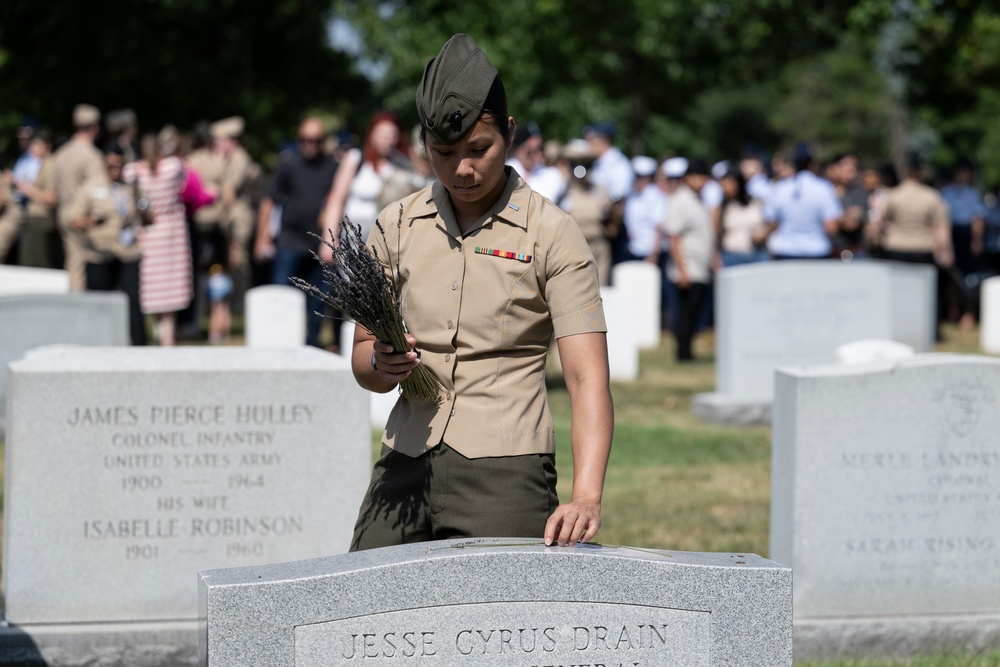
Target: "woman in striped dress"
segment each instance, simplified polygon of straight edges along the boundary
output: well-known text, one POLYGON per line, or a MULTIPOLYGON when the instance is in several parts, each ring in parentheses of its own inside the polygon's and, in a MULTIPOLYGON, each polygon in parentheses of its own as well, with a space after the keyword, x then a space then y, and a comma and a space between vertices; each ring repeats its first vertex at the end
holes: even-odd
POLYGON ((167 347, 175 344, 176 314, 188 306, 193 297, 193 279, 189 235, 181 193, 185 183, 185 169, 182 160, 176 156, 179 139, 178 130, 168 125, 157 136, 149 135, 142 140, 143 160, 132 164, 141 195, 149 201, 152 223, 140 230, 138 241, 142 251, 140 267, 140 304, 143 313, 155 315, 157 321, 156 332, 160 344, 167 347))

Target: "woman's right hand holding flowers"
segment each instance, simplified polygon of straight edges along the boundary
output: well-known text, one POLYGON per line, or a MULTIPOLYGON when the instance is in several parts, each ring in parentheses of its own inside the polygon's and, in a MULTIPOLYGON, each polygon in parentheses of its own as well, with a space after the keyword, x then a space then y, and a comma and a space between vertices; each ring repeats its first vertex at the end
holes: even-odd
POLYGON ((383 381, 397 384, 403 381, 420 362, 418 353, 415 348, 416 341, 413 336, 406 334, 406 339, 411 348, 410 352, 396 352, 390 344, 380 340, 373 341, 373 350, 372 363, 373 369, 383 381))

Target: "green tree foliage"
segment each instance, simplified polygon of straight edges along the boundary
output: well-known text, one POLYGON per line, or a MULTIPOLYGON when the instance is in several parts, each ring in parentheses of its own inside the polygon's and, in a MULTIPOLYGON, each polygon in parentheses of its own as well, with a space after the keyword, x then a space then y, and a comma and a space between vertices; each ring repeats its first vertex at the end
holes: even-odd
POLYGON ((618 143, 630 153, 735 156, 749 143, 772 150, 799 140, 810 141, 821 155, 852 148, 877 161, 915 148, 942 165, 965 153, 979 160, 988 183, 1000 181, 1000 5, 970 0, 829 0, 821 4, 781 0, 625 0, 609 3, 556 0, 511 0, 501 3, 457 3, 438 0, 137 0, 48 1, 0 0, 0 153, 9 147, 17 119, 28 114, 65 133, 73 103, 88 101, 106 110, 126 106, 136 109, 144 129, 170 122, 189 128, 195 121, 239 113, 248 119, 248 142, 260 157, 269 153, 307 109, 321 110, 345 120, 358 132, 375 108, 390 108, 415 124, 414 93, 425 64, 453 32, 467 32, 477 38, 503 74, 515 118, 537 121, 547 136, 564 140, 579 135, 584 125, 597 120, 614 120, 621 130, 618 143), (333 16, 345 17, 358 31, 366 50, 353 59, 327 45, 326 30, 333 16), (357 72, 360 58, 380 63, 386 74, 372 84, 357 72))
POLYGON ((810 143, 816 156, 827 157, 843 151, 856 151, 863 160, 869 163, 883 161, 892 154, 891 145, 893 114, 893 100, 886 88, 885 81, 872 67, 871 52, 854 39, 846 39, 842 44, 811 59, 793 63, 784 70, 783 83, 784 91, 773 111, 772 119, 780 135, 810 143))
POLYGON ((699 139, 683 131, 699 93, 722 86, 743 86, 768 77, 790 60, 816 53, 834 45, 853 2, 834 0, 819 5, 783 0, 757 0, 737 3, 712 0, 628 0, 613 3, 577 2, 566 0, 511 0, 501 3, 454 3, 437 0, 415 0, 376 3, 342 0, 336 5, 360 31, 371 57, 385 59, 390 74, 379 84, 385 104, 413 118, 413 93, 425 64, 453 32, 465 32, 474 36, 498 67, 507 86, 512 113, 519 119, 535 119, 548 135, 564 139, 578 135, 585 124, 597 120, 614 120, 623 131, 618 143, 634 152, 661 154, 672 148, 698 148, 699 139))
POLYGON ((1000 107, 1000 7, 994 2, 977 2, 970 0, 910 0, 906 1, 860 0, 850 16, 850 24, 856 33, 889 35, 893 37, 893 51, 886 67, 889 77, 898 79, 901 99, 907 109, 913 126, 908 148, 921 150, 941 165, 946 165, 962 154, 978 159, 986 182, 992 185, 1000 183, 1000 137, 996 120, 1000 107))
POLYGON ((367 81, 352 72, 350 59, 328 47, 325 30, 332 10, 326 0, 277 0, 266 2, 231 0, 122 0, 56 1, 6 0, 0 3, 0 97, 5 112, 0 116, 0 137, 9 142, 14 125, 22 115, 35 117, 58 132, 68 132, 71 109, 77 102, 89 102, 105 110, 124 107, 134 108, 144 129, 156 129, 169 122, 186 128, 198 121, 236 114, 246 117, 248 145, 259 153, 269 153, 281 139, 289 137, 302 113, 310 107, 341 111, 354 100, 367 97, 367 81))

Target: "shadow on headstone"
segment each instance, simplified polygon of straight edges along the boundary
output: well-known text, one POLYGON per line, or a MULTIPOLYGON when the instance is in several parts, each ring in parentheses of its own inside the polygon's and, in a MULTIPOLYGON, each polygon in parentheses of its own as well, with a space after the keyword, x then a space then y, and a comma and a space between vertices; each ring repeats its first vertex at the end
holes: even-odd
POLYGON ((15 626, 0 624, 0 667, 48 667, 49 663, 44 658, 35 642, 30 635, 15 626))

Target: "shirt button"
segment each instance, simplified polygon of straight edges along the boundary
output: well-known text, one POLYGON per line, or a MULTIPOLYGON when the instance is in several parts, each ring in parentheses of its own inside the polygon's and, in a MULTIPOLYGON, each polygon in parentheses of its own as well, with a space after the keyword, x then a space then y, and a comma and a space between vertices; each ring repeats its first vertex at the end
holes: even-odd
POLYGON ((450 354, 446 354, 444 360, 446 362, 450 362, 451 359, 451 355, 450 354))
POLYGON ((452 396, 450 392, 446 393, 446 400, 451 400, 452 396))
POLYGON ((453 408, 451 411, 451 416, 454 416, 455 415, 455 411, 453 408))
POLYGON ((457 290, 458 285, 457 282, 453 282, 451 285, 451 289, 453 290, 457 290))
POLYGON ((452 320, 449 320, 447 323, 447 327, 448 329, 452 329, 454 325, 452 320))

